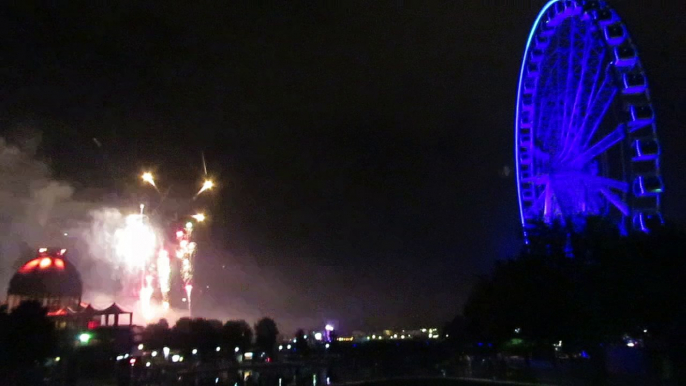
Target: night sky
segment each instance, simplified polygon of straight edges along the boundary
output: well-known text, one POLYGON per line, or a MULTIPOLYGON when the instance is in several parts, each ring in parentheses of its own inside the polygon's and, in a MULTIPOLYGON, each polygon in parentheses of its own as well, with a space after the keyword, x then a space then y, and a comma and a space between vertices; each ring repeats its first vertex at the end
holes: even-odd
MULTIPOLYGON (((525 39, 543 1, 498 2, 489 0, 427 3, 417 6, 398 1, 282 2, 266 6, 225 4, 183 5, 179 2, 129 2, 104 6, 97 2, 18 2, 13 6, 3 5, 0 27, 0 131, 8 136, 27 127, 43 133, 39 157, 49 162, 55 176, 80 188, 93 187, 119 192, 135 184, 144 167, 156 170, 161 183, 192 191, 202 171, 200 152, 205 154, 210 172, 221 184, 210 202, 212 221, 197 280, 208 286, 200 302, 208 314, 230 317, 271 315, 287 329, 333 320, 344 330, 439 325, 459 312, 476 275, 487 272, 496 259, 510 257, 518 251, 519 224, 514 177, 504 169, 513 167, 513 122, 517 78, 525 39)), ((686 1, 647 2, 619 0, 612 3, 628 25, 648 72, 664 152, 665 216, 682 222, 686 210, 683 150, 686 143, 686 1)))

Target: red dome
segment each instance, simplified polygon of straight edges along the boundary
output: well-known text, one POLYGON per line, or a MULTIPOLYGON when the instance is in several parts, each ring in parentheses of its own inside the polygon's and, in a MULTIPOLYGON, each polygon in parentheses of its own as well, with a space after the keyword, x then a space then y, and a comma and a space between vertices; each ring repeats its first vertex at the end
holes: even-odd
POLYGON ((82 293, 82 284, 80 276, 76 269, 63 255, 65 250, 48 251, 42 248, 37 257, 25 263, 11 279, 8 290, 8 295, 39 296, 71 296, 80 298, 82 293))

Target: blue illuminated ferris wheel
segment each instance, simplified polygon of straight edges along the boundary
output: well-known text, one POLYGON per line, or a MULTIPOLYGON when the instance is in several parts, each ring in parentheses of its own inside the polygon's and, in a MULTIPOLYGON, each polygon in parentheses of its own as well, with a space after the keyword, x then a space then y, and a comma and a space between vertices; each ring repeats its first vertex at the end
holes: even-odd
POLYGON ((625 25, 614 11, 603 1, 579 0, 551 0, 542 8, 530 32, 521 67, 516 106, 515 139, 516 168, 520 213, 525 232, 536 224, 582 220, 589 215, 613 218, 624 229, 630 227, 644 231, 661 224, 660 199, 663 189, 659 160, 660 150, 647 80, 643 67, 625 25))

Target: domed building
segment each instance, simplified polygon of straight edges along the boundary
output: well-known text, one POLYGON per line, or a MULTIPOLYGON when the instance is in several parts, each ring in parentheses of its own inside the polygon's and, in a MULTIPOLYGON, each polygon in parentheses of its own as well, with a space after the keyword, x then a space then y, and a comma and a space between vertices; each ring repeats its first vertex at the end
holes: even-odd
POLYGON ((37 301, 47 309, 47 315, 55 320, 56 326, 60 329, 69 327, 93 329, 99 326, 120 326, 120 315, 128 316, 128 325, 131 326, 133 321, 133 313, 124 310, 114 303, 110 306, 102 310, 94 309, 91 305, 81 302, 83 287, 81 277, 75 266, 66 259, 66 249, 56 249, 40 248, 34 258, 23 264, 10 280, 7 293, 7 311, 10 312, 25 301, 37 301))
POLYGON ((83 285, 78 270, 65 257, 65 249, 55 249, 40 248, 37 256, 23 265, 15 274, 10 281, 7 294, 7 305, 9 310, 16 308, 21 302, 29 300, 37 301, 47 308, 49 313, 62 309, 70 308, 76 310, 80 308, 83 285))

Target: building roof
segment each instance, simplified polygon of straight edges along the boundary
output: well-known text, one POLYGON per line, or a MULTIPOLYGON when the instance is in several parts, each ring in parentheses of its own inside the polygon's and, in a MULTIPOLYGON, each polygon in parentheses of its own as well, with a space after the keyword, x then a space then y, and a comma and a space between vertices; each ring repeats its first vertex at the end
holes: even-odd
POLYGON ((75 267, 63 256, 65 250, 59 250, 60 252, 49 251, 41 249, 38 255, 24 264, 15 274, 11 279, 8 290, 8 295, 36 296, 40 297, 51 296, 68 296, 81 298, 82 292, 82 282, 79 274, 75 267))

